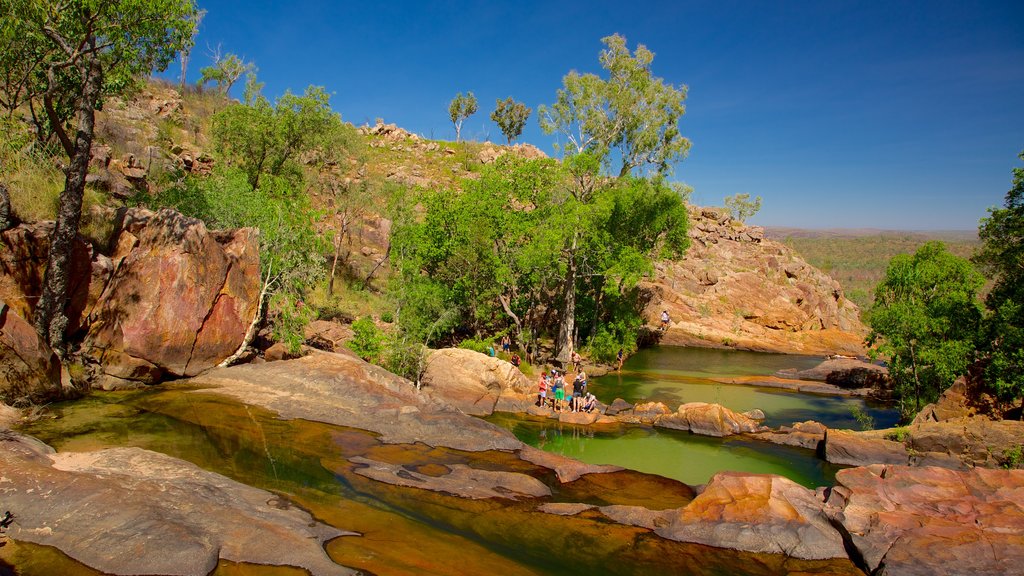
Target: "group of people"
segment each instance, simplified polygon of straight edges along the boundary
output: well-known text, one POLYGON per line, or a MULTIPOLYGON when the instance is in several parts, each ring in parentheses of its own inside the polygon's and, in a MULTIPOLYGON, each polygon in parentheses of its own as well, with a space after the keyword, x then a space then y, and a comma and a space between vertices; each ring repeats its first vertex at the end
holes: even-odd
POLYGON ((578 370, 571 385, 571 392, 567 391, 568 385, 565 379, 565 373, 552 369, 551 373, 541 372, 538 383, 538 396, 536 405, 540 407, 549 406, 553 411, 592 412, 597 406, 597 399, 587 388, 587 381, 585 372, 578 370))

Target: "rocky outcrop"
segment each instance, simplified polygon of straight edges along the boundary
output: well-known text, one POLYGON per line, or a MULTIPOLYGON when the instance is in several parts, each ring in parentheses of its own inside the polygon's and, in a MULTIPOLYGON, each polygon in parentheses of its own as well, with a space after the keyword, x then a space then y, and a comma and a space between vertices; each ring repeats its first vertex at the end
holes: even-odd
POLYGON ((818 450, 824 442, 827 427, 815 421, 807 421, 799 423, 795 423, 791 426, 782 426, 776 430, 751 434, 752 437, 777 444, 795 446, 814 450, 818 450))
POLYGON ((830 490, 826 509, 857 551, 868 573, 889 576, 908 576, 942 574, 1000 575, 1021 573, 1024 563, 1024 471, 975 469, 970 471, 956 471, 933 467, 919 468, 900 466, 875 465, 838 471, 836 478, 837 485, 830 490))
POLYGON ((727 347, 766 351, 811 354, 861 354, 866 329, 860 321, 857 307, 845 298, 838 283, 806 262, 783 244, 764 238, 762 228, 744 225, 718 209, 691 207, 689 233, 692 245, 682 261, 657 263, 655 280, 642 284, 650 299, 644 314, 651 326, 657 325, 662 310, 668 310, 672 321, 670 328, 659 336, 661 344, 727 347))
POLYGON ((40 339, 35 329, 2 301, 0 301, 0 403, 16 405, 46 402, 61 398, 65 391, 65 387, 62 383, 62 367, 56 355, 45 342, 40 339))
POLYGON ((99 387, 110 388, 153 383, 165 376, 191 376, 214 367, 237 350, 256 313, 259 296, 259 258, 255 230, 208 231, 202 222, 168 210, 153 213, 143 209, 131 209, 125 214, 113 259, 115 271, 92 312, 84 349, 99 362, 104 375, 99 382, 99 387))
POLYGON ((822 510, 823 504, 814 492, 780 476, 723 472, 715 475, 701 493, 689 504, 672 517, 669 525, 654 530, 660 535, 671 539, 756 552, 780 554, 807 559, 847 558, 842 540, 832 527, 822 510))
POLYGON ((387 443, 421 443, 471 451, 520 449, 524 445, 509 432, 482 420, 466 415, 445 402, 417 392, 413 383, 352 356, 315 351, 303 358, 260 364, 250 364, 212 370, 190 380, 197 385, 215 387, 217 392, 274 411, 285 418, 301 418, 376 432, 387 443))
POLYGON ((458 408, 467 414, 481 416, 491 415, 495 410, 501 411, 524 412, 536 399, 532 384, 520 370, 508 362, 467 349, 449 348, 432 351, 429 355, 421 382, 424 392, 458 408))
MULTIPOLYGON (((0 299, 22 318, 31 319, 41 292, 54 223, 49 221, 23 224, 0 233, 0 299)), ((92 310, 110 275, 111 267, 109 259, 95 252, 90 244, 80 236, 72 245, 69 274, 69 299, 64 311, 69 321, 66 331, 67 335, 74 335, 86 326, 85 319, 92 310)))
POLYGON ((720 405, 700 402, 681 404, 675 413, 659 416, 654 421, 655 426, 680 430, 687 430, 700 435, 722 437, 735 434, 756 432, 762 429, 757 421, 743 414, 735 412, 720 405))
POLYGON ((894 464, 918 466, 937 466, 954 469, 965 469, 975 467, 1020 466, 1020 459, 1013 456, 1024 444, 1024 422, 1008 420, 995 421, 982 418, 974 418, 964 421, 928 422, 895 429, 858 432, 828 429, 824 441, 824 453, 826 460, 833 463, 860 466, 875 464, 894 464))
POLYGON ((551 496, 551 490, 543 483, 529 475, 514 472, 482 470, 459 464, 441 465, 444 469, 442 474, 422 474, 408 469, 404 466, 377 461, 362 457, 348 459, 359 466, 354 472, 372 479, 390 484, 452 494, 468 499, 483 499, 494 498, 514 500, 551 496))
POLYGON ((56 547, 72 558, 102 572, 113 574, 147 574, 190 575, 210 573, 220 560, 301 567, 315 575, 340 575, 356 573, 331 561, 322 546, 329 539, 349 534, 321 523, 280 496, 233 481, 176 458, 137 448, 117 448, 93 452, 56 453, 38 441, 9 433, 0 433, 0 466, 5 474, 0 490, 5 509, 16 510, 17 521, 8 529, 11 539, 56 547))
POLYGON ((872 431, 859 433, 847 430, 829 429, 825 435, 824 444, 826 460, 831 463, 857 466, 873 464, 908 464, 908 454, 904 445, 900 442, 886 439, 881 432, 872 431))
POLYGON ((843 358, 839 357, 824 360, 817 366, 803 370, 787 369, 778 371, 775 376, 783 378, 816 381, 822 381, 846 389, 854 389, 878 387, 886 387, 888 383, 888 371, 886 367, 854 358, 843 358))

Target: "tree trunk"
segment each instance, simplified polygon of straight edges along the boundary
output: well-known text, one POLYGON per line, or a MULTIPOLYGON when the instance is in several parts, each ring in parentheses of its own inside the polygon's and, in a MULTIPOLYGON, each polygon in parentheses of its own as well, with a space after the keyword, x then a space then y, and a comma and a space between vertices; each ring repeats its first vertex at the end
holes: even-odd
POLYGON ((62 357, 65 353, 64 331, 68 323, 64 309, 68 296, 70 261, 73 247, 79 228, 86 179, 95 125, 95 107, 100 97, 103 82, 101 65, 94 56, 88 58, 84 64, 86 72, 82 94, 78 102, 76 135, 69 168, 67 169, 65 187, 60 197, 56 223, 51 239, 48 262, 43 281, 43 289, 35 312, 35 327, 41 338, 46 342, 62 357))
POLYGON ((516 329, 516 342, 524 345, 523 338, 523 329, 522 320, 512 311, 509 300, 503 294, 499 294, 498 298, 504 310, 513 321, 516 329))
POLYGON ((3 183, 0 183, 0 233, 14 226, 13 220, 11 217, 11 211, 10 198, 7 189, 3 183))
POLYGON ((563 292, 564 296, 563 307, 558 330, 555 358, 565 363, 569 362, 573 346, 573 338, 575 331, 575 290, 577 267, 575 258, 577 246, 577 235, 574 234, 572 247, 569 258, 563 292))
POLYGON ((228 367, 235 363, 243 355, 255 336, 257 328, 261 322, 264 309, 264 305, 271 283, 271 270, 268 270, 259 297, 257 309, 253 319, 248 328, 239 347, 234 353, 219 364, 218 367, 228 367))

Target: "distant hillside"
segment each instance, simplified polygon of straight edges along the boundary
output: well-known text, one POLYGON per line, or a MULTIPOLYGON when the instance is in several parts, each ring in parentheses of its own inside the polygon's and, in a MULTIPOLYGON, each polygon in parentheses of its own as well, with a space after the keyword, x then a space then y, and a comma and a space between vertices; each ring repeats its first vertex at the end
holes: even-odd
POLYGON ((898 254, 911 253, 927 241, 938 240, 945 242, 952 253, 968 259, 980 244, 976 231, 902 231, 867 229, 805 229, 785 227, 765 227, 765 236, 783 243, 796 251, 811 264, 828 274, 843 286, 846 296, 865 312, 873 302, 873 289, 884 275, 889 259, 898 254))

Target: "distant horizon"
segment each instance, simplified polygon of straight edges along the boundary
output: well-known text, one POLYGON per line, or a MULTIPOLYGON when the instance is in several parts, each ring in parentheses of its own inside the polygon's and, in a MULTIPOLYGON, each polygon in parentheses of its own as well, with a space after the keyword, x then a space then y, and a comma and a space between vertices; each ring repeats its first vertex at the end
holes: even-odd
MULTIPOLYGON (((495 99, 511 96, 534 109, 521 138, 553 156, 555 137, 542 134, 536 119, 537 105, 553 103, 563 76, 571 70, 602 73, 598 60, 602 37, 620 32, 633 50, 640 42, 655 52, 652 74, 689 91, 680 131, 693 142, 689 157, 675 167, 673 179, 693 186, 692 203, 721 206, 725 196, 746 192, 765 201, 752 224, 809 228, 872 228, 898 230, 972 230, 990 207, 1001 206, 1024 143, 1024 64, 1024 38, 1016 24, 1024 19, 1024 3, 999 1, 965 3, 943 0, 925 3, 793 2, 775 4, 735 1, 708 3, 657 2, 636 8, 624 19, 620 5, 602 0, 549 4, 528 0, 514 6, 494 3, 300 2, 287 7, 267 1, 199 0, 208 12, 200 27, 188 77, 194 83, 214 46, 253 62, 270 98, 318 84, 332 94, 331 106, 352 124, 372 123, 378 117, 425 137, 455 140, 446 106, 456 93, 475 92, 481 108, 462 128, 467 139, 504 141, 489 115, 495 99)), ((175 64, 160 77, 177 79, 180 68, 175 64)))

